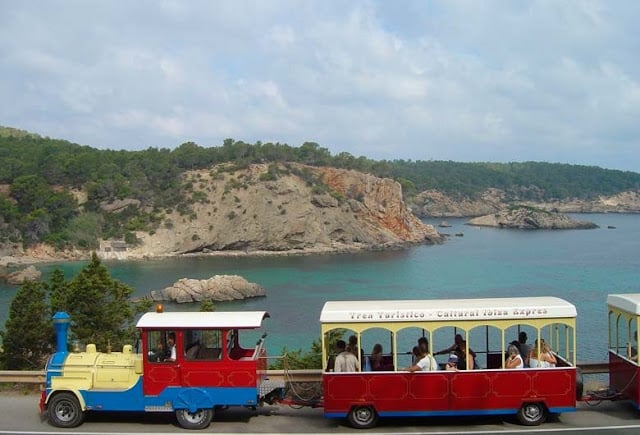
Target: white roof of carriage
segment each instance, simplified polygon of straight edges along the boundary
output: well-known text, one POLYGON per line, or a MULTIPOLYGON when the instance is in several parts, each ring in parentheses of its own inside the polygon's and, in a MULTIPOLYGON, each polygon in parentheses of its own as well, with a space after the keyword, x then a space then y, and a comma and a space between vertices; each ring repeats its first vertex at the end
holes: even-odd
POLYGON ((137 328, 157 328, 162 329, 185 328, 201 329, 214 328, 260 328, 263 319, 270 317, 266 311, 246 311, 242 312, 150 312, 143 314, 136 324, 137 328))
POLYGON ((633 314, 640 315, 640 293, 633 293, 629 294, 614 294, 608 295, 607 300, 608 305, 633 314))
POLYGON ((322 310, 320 318, 320 323, 400 322, 482 320, 546 318, 574 318, 578 315, 575 306, 567 301, 556 297, 521 297, 513 298, 442 299, 426 300, 386 300, 364 301, 334 301, 326 302, 322 310))

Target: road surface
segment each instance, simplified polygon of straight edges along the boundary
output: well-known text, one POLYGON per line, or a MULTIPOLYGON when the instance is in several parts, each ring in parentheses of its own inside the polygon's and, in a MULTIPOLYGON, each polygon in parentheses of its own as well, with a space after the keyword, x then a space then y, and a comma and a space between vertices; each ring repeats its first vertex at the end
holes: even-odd
POLYGON ((76 435, 118 433, 143 433, 162 434, 185 433, 272 433, 287 434, 302 433, 414 434, 418 433, 441 434, 478 434, 499 433, 503 434, 540 433, 583 434, 587 433, 630 434, 640 433, 640 414, 629 402, 603 402, 596 407, 579 402, 578 411, 551 418, 547 423, 537 427, 526 427, 518 425, 514 418, 485 417, 400 419, 382 419, 376 428, 365 430, 352 429, 342 420, 325 419, 321 409, 304 408, 296 409, 281 405, 267 405, 256 409, 232 408, 217 412, 210 427, 202 431, 189 431, 178 426, 173 414, 161 413, 156 414, 142 413, 95 413, 88 415, 83 425, 73 429, 62 429, 51 426, 39 414, 38 408, 39 394, 0 393, 0 434, 72 434, 76 435))

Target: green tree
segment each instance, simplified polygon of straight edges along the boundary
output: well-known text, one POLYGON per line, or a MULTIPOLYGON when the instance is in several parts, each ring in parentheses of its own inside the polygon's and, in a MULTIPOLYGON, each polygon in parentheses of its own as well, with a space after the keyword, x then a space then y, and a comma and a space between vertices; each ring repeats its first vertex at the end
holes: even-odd
POLYGON ((55 269, 52 274, 49 280, 49 298, 50 312, 52 316, 59 311, 64 311, 66 306, 66 300, 68 292, 67 285, 63 272, 59 269, 55 269))
MULTIPOLYGON (((289 350, 284 346, 280 353, 284 357, 275 361, 270 367, 271 369, 280 370, 285 368, 293 370, 304 369, 322 369, 324 365, 322 359, 322 344, 320 339, 316 339, 311 344, 310 349, 305 351, 301 349, 293 350, 289 350)), ((336 341, 342 338, 346 331, 345 329, 336 329, 327 332, 325 339, 325 344, 329 350, 328 354, 331 354, 331 350, 335 348, 336 341)))
POLYGON ((292 370, 309 369, 320 369, 323 367, 322 360, 322 349, 320 340, 318 339, 313 341, 309 350, 305 351, 301 349, 291 350, 284 346, 281 351, 282 359, 277 359, 269 368, 276 370, 281 370, 285 368, 292 370))
POLYGON ((4 196, 0 196, 0 218, 3 223, 11 223, 16 221, 19 216, 19 212, 14 202, 10 200, 4 196))
POLYGON ((68 192, 64 191, 62 192, 51 192, 48 197, 45 203, 45 206, 50 217, 52 231, 59 231, 65 228, 68 224, 69 220, 77 214, 76 210, 78 206, 77 202, 73 196, 68 192))
POLYGON ((90 343, 95 343, 99 349, 106 350, 109 344, 114 350, 132 341, 135 331, 134 318, 137 311, 144 308, 140 306, 133 306, 130 301, 130 297, 133 292, 132 288, 110 277, 108 272, 94 252, 89 263, 71 280, 62 285, 57 278, 56 294, 52 294, 52 303, 56 305, 56 309, 65 311, 71 316, 70 338, 85 344, 90 343))
POLYGON ((0 195, 0 239, 13 242, 21 240, 21 234, 18 226, 20 215, 16 206, 15 203, 6 197, 0 195))
POLYGON ((23 216, 21 222, 23 238, 26 244, 29 245, 34 244, 44 239, 48 235, 50 234, 50 229, 49 224, 50 218, 46 210, 41 208, 33 211, 23 216))
POLYGON ((47 356, 51 351, 54 340, 54 334, 47 300, 47 293, 48 287, 46 283, 37 281, 25 281, 20 287, 10 306, 9 317, 5 325, 6 330, 0 333, 3 343, 3 352, 0 356, 4 370, 31 370, 40 369, 44 366, 47 356))
POLYGON ((27 213, 45 207, 46 202, 51 194, 51 190, 44 179, 38 175, 27 175, 18 177, 14 180, 11 186, 11 193, 13 197, 17 202, 18 209, 23 213, 27 213))
POLYGON ((104 219, 99 213, 91 212, 86 212, 71 219, 67 228, 70 238, 70 242, 75 246, 86 249, 97 249, 99 245, 98 240, 102 233, 102 224, 104 219))
POLYGON ((209 300, 203 300, 200 302, 200 306, 199 311, 202 312, 211 312, 215 311, 215 305, 213 301, 209 300))

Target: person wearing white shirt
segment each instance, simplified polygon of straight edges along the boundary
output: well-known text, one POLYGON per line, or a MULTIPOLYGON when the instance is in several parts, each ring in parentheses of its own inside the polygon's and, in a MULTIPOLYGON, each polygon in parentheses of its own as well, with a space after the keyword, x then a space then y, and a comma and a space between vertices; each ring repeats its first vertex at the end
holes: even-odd
POLYGON ((357 357, 353 353, 346 350, 346 342, 343 340, 338 340, 336 343, 336 347, 338 351, 338 355, 336 356, 334 368, 334 372, 355 372, 359 371, 359 366, 357 357))
POLYGON ((167 342, 169 350, 169 356, 164 360, 167 362, 175 362, 176 360, 176 353, 175 336, 175 332, 170 332, 167 339, 167 342))

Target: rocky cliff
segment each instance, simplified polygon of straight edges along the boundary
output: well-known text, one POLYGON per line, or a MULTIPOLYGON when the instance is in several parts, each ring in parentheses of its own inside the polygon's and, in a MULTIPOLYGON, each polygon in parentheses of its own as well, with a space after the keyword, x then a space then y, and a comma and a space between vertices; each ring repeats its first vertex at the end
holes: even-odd
POLYGON ((412 206, 412 210, 417 216, 426 217, 465 217, 486 215, 503 209, 506 205, 503 192, 497 189, 490 189, 482 194, 480 198, 474 199, 463 197, 452 197, 436 190, 430 190, 422 192, 415 197, 412 206))
POLYGON ((610 196, 601 196, 592 200, 578 200, 580 199, 547 202, 539 201, 531 201, 512 197, 508 198, 504 191, 497 189, 488 189, 478 198, 474 199, 463 197, 455 198, 434 190, 425 191, 416 196, 411 207, 415 215, 423 217, 469 217, 482 216, 504 210, 512 206, 528 206, 551 211, 557 211, 563 213, 640 213, 640 192, 625 192, 610 196))
POLYGON ((576 220, 562 213, 545 211, 528 207, 517 207, 491 214, 474 218, 468 221, 468 225, 516 229, 590 229, 599 228, 595 223, 576 220))
MULTIPOLYGON (((191 199, 191 211, 172 210, 164 215, 159 228, 150 233, 138 232, 139 246, 128 250, 126 257, 149 257, 195 253, 268 252, 331 252, 364 249, 381 249, 420 243, 439 243, 442 239, 433 226, 426 225, 409 210, 403 201, 400 184, 390 179, 384 179, 354 171, 331 168, 318 168, 298 164, 258 165, 236 170, 221 166, 204 171, 192 171, 184 174, 184 194, 191 199)), ((109 253, 100 253, 104 257, 109 257, 109 253)))

